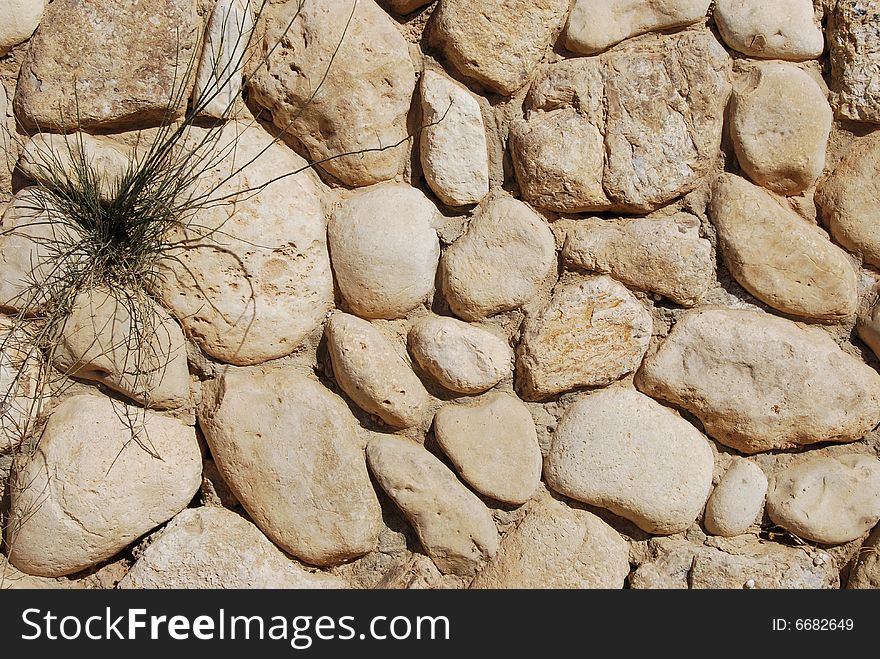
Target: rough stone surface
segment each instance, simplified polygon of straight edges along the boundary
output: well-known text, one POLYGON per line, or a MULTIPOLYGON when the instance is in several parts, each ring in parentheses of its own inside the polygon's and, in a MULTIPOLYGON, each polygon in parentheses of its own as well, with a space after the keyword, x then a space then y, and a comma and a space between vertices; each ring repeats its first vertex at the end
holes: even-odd
POLYGON ((431 4, 435 0, 388 0, 388 4, 393 11, 399 14, 408 14, 427 5, 431 4))
POLYGON ((186 109, 185 71, 199 39, 194 0, 56 0, 48 6, 39 27, 30 42, 18 81, 14 103, 17 116, 27 125, 66 131, 93 128, 120 128, 162 123, 171 104, 173 113, 180 117, 186 109))
POLYGON ((491 388, 511 372, 512 352, 506 341, 487 330, 447 317, 430 316, 415 323, 409 332, 408 341, 409 349, 416 362, 442 386, 452 391, 471 394, 480 393, 491 388))
POLYGON ((40 387, 41 363, 34 348, 20 330, 16 330, 14 322, 4 316, 0 316, 0 398, 2 405, 0 412, 0 454, 15 450, 28 435, 33 426, 34 416, 32 412, 47 401, 49 393, 40 387))
POLYGON ((227 588, 250 589, 261 588, 304 589, 346 588, 346 583, 337 577, 323 574, 312 574, 287 557, 262 534, 258 528, 239 515, 223 508, 204 507, 185 510, 176 516, 142 553, 118 587, 122 589, 182 589, 227 588))
POLYGON ((688 312, 679 319, 657 352, 645 361, 636 378, 636 384, 643 392, 684 408, 699 418, 711 438, 745 453, 791 448, 821 442, 849 442, 859 439, 880 422, 880 375, 861 361, 842 351, 830 336, 820 328, 805 328, 785 319, 750 310, 705 308, 688 312))
POLYGON ((741 178, 731 174, 722 174, 714 186, 709 212, 718 233, 719 246, 729 271, 742 286, 760 300, 780 311, 793 315, 824 320, 838 320, 854 315, 858 304, 858 277, 847 254, 831 242, 823 231, 800 216, 771 194, 741 178))
POLYGON ((652 331, 651 315, 626 288, 607 276, 596 276, 558 287, 547 304, 533 316, 528 317, 524 323, 521 341, 517 349, 516 376, 518 393, 527 400, 540 400, 577 387, 606 385, 637 369, 647 349, 652 331))
POLYGON ((348 314, 335 312, 327 323, 325 334, 335 379, 340 388, 362 409, 381 418, 387 424, 395 428, 404 428, 418 424, 427 415, 431 399, 424 386, 392 342, 368 322, 348 314))
POLYGON ((563 43, 568 50, 580 54, 591 54, 599 52, 630 37, 652 31, 673 28, 695 23, 705 17, 710 4, 708 0, 603 0, 576 0, 568 19, 563 37, 563 43))
POLYGON ((775 63, 754 67, 747 86, 733 92, 730 114, 730 127, 732 139, 739 164, 753 181, 772 191, 786 195, 799 194, 814 184, 824 169, 826 148, 832 125, 833 115, 825 94, 811 75, 792 64, 775 63))
POLYGON ((331 218, 328 228, 328 240, 335 277, 346 307, 362 318, 400 318, 427 299, 433 289, 440 252, 438 235, 431 225, 438 211, 431 201, 418 189, 403 184, 387 183, 359 193, 343 202, 331 218))
POLYGON ((667 534, 685 531, 696 519, 706 502, 712 482, 713 454, 709 443, 699 431, 672 411, 635 390, 614 387, 591 394, 567 409, 557 428, 544 470, 547 485, 565 496, 607 509, 630 520, 648 533, 667 534))
POLYGON ((439 410, 434 419, 434 431, 438 443, 463 479, 480 494, 508 504, 521 505, 534 495, 540 483, 543 459, 538 444, 534 421, 526 406, 516 398, 504 393, 489 393, 474 405, 448 405, 439 410))
POLYGON ((737 457, 724 474, 710 496, 705 510, 704 523, 707 530, 712 534, 729 537, 745 533, 758 519, 763 507, 768 487, 768 480, 762 469, 756 463, 737 457))
POLYGON ((880 8, 874 0, 837 0, 828 22, 829 48, 831 57, 833 90, 832 99, 838 115, 853 120, 880 123, 880 28, 880 8))
POLYGON ((194 429, 179 421, 95 395, 76 395, 65 400, 53 411, 35 453, 18 462, 10 483, 9 560, 20 570, 32 575, 57 577, 80 571, 108 558, 185 508, 201 483, 201 456, 194 429))
POLYGON ((772 521, 795 534, 808 540, 826 544, 841 544, 861 537, 880 520, 880 459, 858 453, 833 457, 812 457, 791 466, 775 476, 767 496, 767 512, 772 521))
POLYGON ((512 588, 551 589, 621 589, 630 569, 628 544, 614 529, 590 512, 572 508, 546 495, 532 506, 524 520, 512 531, 505 535, 497 554, 480 572, 471 584, 471 588, 508 589, 512 588))
POLYGON ((876 356, 880 357, 880 303, 873 306, 865 315, 859 317, 857 324, 857 330, 859 337, 869 346, 876 356))
POLYGON ((445 251, 441 259, 441 278, 443 292, 453 313, 466 320, 476 320, 517 308, 535 295, 540 284, 551 274, 556 264, 555 239, 546 222, 525 204, 509 197, 493 197, 481 205, 466 232, 445 251))
POLYGON ((415 73, 406 42, 398 31, 392 18, 372 1, 353 4, 348 0, 307 0, 303 2, 270 3, 266 6, 260 21, 264 26, 258 57, 266 61, 250 80, 249 87, 253 100, 270 111, 276 127, 287 130, 303 147, 312 161, 330 159, 318 166, 346 185, 363 186, 394 178, 403 171, 407 133, 406 119, 415 85, 415 73), (273 48, 282 38, 286 47, 273 48), (370 152, 335 157, 365 150, 370 152))
POLYGON ((760 58, 799 61, 820 57, 824 49, 824 40, 821 28, 815 16, 812 0, 776 0, 770 3, 763 0, 715 0, 714 20, 726 44, 732 48, 747 55, 760 58))
POLYGON ((700 221, 692 215, 683 213, 666 218, 626 219, 608 220, 600 218, 587 218, 579 221, 566 234, 563 257, 568 265, 609 275, 630 287, 660 294, 683 306, 694 306, 704 297, 713 279, 713 264, 711 242, 700 237, 700 221))
POLYGON ((854 589, 880 589, 880 526, 877 526, 861 547, 847 583, 847 588, 854 589))
POLYGON ((370 468, 380 485, 402 511, 413 526, 423 547, 441 572, 472 577, 484 561, 496 554, 499 543, 498 533, 488 509, 474 494, 467 489, 444 464, 422 447, 406 440, 384 435, 376 435, 367 446, 366 453, 370 468))
POLYGON ((48 1, 49 0, 0 0, 0 14, 3 18, 0 28, 0 56, 5 55, 14 46, 27 40, 32 34, 39 24, 48 1))

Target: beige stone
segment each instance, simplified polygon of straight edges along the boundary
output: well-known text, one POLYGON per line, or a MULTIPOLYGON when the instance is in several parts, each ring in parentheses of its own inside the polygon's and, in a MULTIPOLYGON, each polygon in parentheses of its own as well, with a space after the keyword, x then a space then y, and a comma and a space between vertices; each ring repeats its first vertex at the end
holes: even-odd
POLYGON ((747 55, 761 58, 800 61, 819 57, 824 49, 824 41, 821 27, 815 16, 813 0, 776 0, 769 2, 762 0, 716 0, 714 14, 716 24, 726 44, 732 48, 747 55))
POLYGON ((858 318, 856 327, 859 336, 877 356, 880 356, 880 303, 876 303, 865 315, 862 315, 858 318))
POLYGON ((0 400, 3 404, 0 408, 0 454, 12 451, 17 448, 30 433, 41 409, 48 401, 49 393, 44 386, 45 382, 40 355, 30 342, 27 335, 19 329, 14 321, 4 316, 0 316, 0 400))
POLYGON ((709 436, 746 454, 790 448, 822 442, 850 442, 860 438, 880 423, 880 375, 861 361, 842 351, 828 333, 818 328, 804 328, 788 320, 753 310, 704 308, 688 312, 679 319, 657 352, 645 361, 636 378, 636 385, 645 393, 687 410, 699 418, 709 436))
POLYGON ((862 545, 855 561, 847 583, 847 589, 880 589, 880 526, 877 526, 868 538, 862 545))
POLYGON ((880 32, 876 29, 880 18, 880 9, 874 0, 838 0, 829 14, 828 25, 828 34, 833 86, 832 102, 838 115, 844 118, 860 121, 880 123, 880 32))
POLYGON ((388 0, 388 4, 393 11, 399 14, 408 14, 427 5, 431 4, 435 0, 388 0))
POLYGON ((25 589, 30 590, 79 589, 84 587, 81 581, 63 578, 42 577, 29 575, 18 570, 8 562, 6 556, 0 555, 0 591, 25 589))
POLYGON ((736 457, 711 494, 707 503, 704 518, 704 525, 711 534, 728 537, 743 534, 759 519, 768 487, 768 480, 762 469, 756 463, 736 457))
POLYGON ((0 0, 0 16, 3 16, 3 21, 0 25, 0 55, 5 55, 13 47, 27 40, 33 33, 39 24, 46 7, 48 0, 0 0))

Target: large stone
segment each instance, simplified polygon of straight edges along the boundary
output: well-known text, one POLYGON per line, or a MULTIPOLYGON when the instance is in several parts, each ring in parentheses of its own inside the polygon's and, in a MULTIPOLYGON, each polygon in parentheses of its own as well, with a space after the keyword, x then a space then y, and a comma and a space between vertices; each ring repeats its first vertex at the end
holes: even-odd
POLYGON ((508 504, 521 505, 534 495, 540 483, 543 458, 538 443, 534 421, 527 407, 515 397, 502 393, 490 393, 473 405, 447 405, 438 411, 434 420, 434 431, 438 443, 463 479, 480 494, 508 504))
POLYGON ((381 418, 387 424, 395 428, 406 428, 417 424, 425 419, 432 400, 421 382, 396 346, 378 329, 368 322, 348 314, 335 312, 327 323, 325 334, 334 376, 339 387, 362 409, 381 418))
POLYGON ((587 511, 572 508, 547 496, 534 504, 523 521, 513 530, 506 534, 496 555, 479 573, 471 584, 470 588, 511 589, 621 589, 630 569, 628 543, 612 528, 598 517, 587 511))
POLYGON ((636 385, 646 393, 686 409, 701 420, 709 436, 746 454, 790 448, 821 442, 850 442, 862 437, 880 422, 880 375, 858 359, 842 351, 825 330, 801 326, 772 315, 749 310, 704 308, 688 312, 679 319, 657 352, 646 360, 636 377, 636 385))
POLYGON ((831 242, 823 231, 800 216, 771 194, 741 178, 731 174, 722 174, 713 188, 709 210, 711 218, 718 232, 718 243, 729 271, 743 287, 760 300, 778 310, 793 315, 824 320, 838 320, 854 315, 858 304, 858 276, 847 254, 831 242))
POLYGON ((115 555, 134 540, 173 517, 187 506, 201 483, 201 455, 194 429, 174 419, 120 403, 104 396, 78 395, 65 399, 52 413, 35 451, 22 457, 15 467, 10 486, 10 511, 7 529, 10 561, 19 569, 32 575, 57 577, 77 572, 115 555))
POLYGON ((763 507, 768 487, 768 480, 762 469, 756 463, 737 457, 724 474, 708 500, 704 517, 704 525, 711 534, 729 537, 745 533, 758 519, 763 507))
POLYGON ((821 27, 815 16, 813 0, 776 0, 769 2, 762 0, 717 0, 715 4, 714 19, 726 44, 737 51, 754 57, 798 61, 820 57, 824 49, 824 41, 821 27))
POLYGON ((625 287, 607 276, 595 276, 557 288, 548 303, 533 316, 529 316, 524 323, 521 341, 517 349, 516 375, 517 389, 526 400, 541 400, 578 387, 607 385, 636 370, 644 357, 652 334, 652 320, 650 314, 625 287))
POLYGON ((0 0, 0 14, 3 18, 0 28, 0 56, 5 55, 14 46, 27 40, 33 33, 39 24, 48 1, 49 0, 0 0))
POLYGON ((870 348, 874 352, 876 356, 880 357, 880 303, 875 303, 873 307, 865 314, 858 317, 856 328, 859 336, 870 348))
POLYGON ((349 0, 307 0, 266 4, 260 20, 264 27, 258 50, 262 62, 249 81, 251 99, 271 112, 274 124, 298 141, 319 167, 346 185, 363 186, 394 178, 402 172, 406 155, 407 129, 406 120, 415 84, 415 73, 406 42, 397 29, 394 20, 373 1, 353 3, 349 0))
POLYGON ((874 0, 837 0, 828 20, 829 47, 832 70, 833 92, 832 97, 836 112, 842 117, 858 121, 880 123, 880 31, 877 27, 880 22, 880 8, 874 0))
POLYGON ((525 84, 562 28, 572 0, 511 0, 501 3, 490 0, 443 0, 432 16, 434 38, 448 61, 461 73, 493 91, 508 96, 525 84))
POLYGON ((880 525, 878 525, 862 545, 855 561, 847 583, 847 589, 880 589, 880 525))
POLYGON ((711 285, 714 270, 711 243, 700 237, 698 218, 682 213, 667 218, 625 219, 608 220, 599 218, 588 218, 578 221, 566 234, 563 257, 567 264, 588 270, 610 275, 630 287, 660 294, 683 306, 693 306, 701 300, 711 285))
POLYGON ((374 550, 381 525, 381 510, 368 476, 363 451, 364 441, 354 417, 341 399, 316 382, 287 368, 228 368, 220 379, 206 384, 199 419, 220 474, 259 528, 283 550, 313 565, 333 565, 374 550))
POLYGON ((15 450, 25 438, 29 437, 42 406, 47 402, 49 394, 44 385, 47 383, 39 352, 30 342, 28 336, 16 322, 4 316, 0 316, 0 403, 0 454, 15 450))
POLYGON ((671 410, 632 389, 614 387, 588 395, 567 409, 556 430, 544 470, 547 485, 565 496, 607 509, 630 520, 648 533, 669 534, 685 530, 696 520, 706 502, 712 482, 713 452, 707 439, 694 427, 671 410))
POLYGON ((464 234, 446 249, 441 259, 440 274, 443 292, 453 313, 466 320, 476 320, 518 308, 536 294, 541 283, 550 276, 556 265, 555 240, 546 221, 520 201, 507 197, 493 197, 483 203, 464 234))
POLYGON ((579 54, 593 54, 604 50, 617 43, 633 36, 656 30, 661 30, 693 24, 705 17, 710 4, 708 0, 596 0, 576 0, 569 16, 562 42, 567 49, 579 54))
POLYGON ((309 589, 346 588, 346 583, 342 579, 330 575, 309 572, 287 557, 252 524, 239 515, 223 508, 203 507, 185 510, 176 516, 139 556, 119 585, 119 589, 195 589, 216 588, 255 589, 260 588, 309 589))
POLYGON ((333 215, 328 225, 328 240, 336 281, 347 309, 361 317, 391 319, 401 317, 426 300, 433 290, 440 250, 438 236, 432 225, 437 213, 436 207, 421 191, 408 185, 388 183, 360 192, 343 202, 333 215))
MULTIPOLYGON (((289 176, 307 163, 260 128, 232 121, 218 134, 207 139, 206 170, 198 179, 199 194, 209 194, 206 206, 198 210, 184 230, 176 229, 171 239, 178 240, 163 261, 156 292, 161 302, 174 315, 205 352, 219 360, 238 365, 253 365, 293 353, 307 335, 318 328, 333 303, 333 281, 326 241, 326 227, 320 184, 313 173, 305 171, 289 176)), ((193 128, 193 140, 203 135, 193 128)))
POLYGON ((869 264, 880 267, 880 204, 876 203, 880 195, 880 132, 875 132, 855 141, 831 174, 819 187, 815 198, 823 212, 824 219, 834 239, 848 250, 860 256, 869 264))
POLYGON ((415 323, 409 332, 408 341, 410 351, 416 362, 442 386, 452 391, 470 394, 480 393, 491 388, 511 372, 512 351, 506 341, 488 331, 452 318, 431 316, 415 323))
POLYGON ((808 458, 787 468, 775 476, 767 496, 767 512, 772 521, 802 538, 824 544, 841 544, 861 537, 880 521, 880 460, 872 456, 857 454, 808 458))
POLYGON ((55 0, 48 7, 38 29, 31 40, 18 80, 14 104, 17 116, 28 126, 68 132, 82 128, 123 128, 163 123, 185 112, 189 83, 186 73, 199 39, 194 0, 55 0))
POLYGON ((441 572, 464 576, 473 576, 483 562, 495 555, 499 544, 498 533, 489 510, 478 497, 468 490, 443 463, 422 447, 407 440, 385 435, 376 435, 367 446, 366 453, 371 471, 382 488, 401 510, 413 526, 425 551, 441 572))

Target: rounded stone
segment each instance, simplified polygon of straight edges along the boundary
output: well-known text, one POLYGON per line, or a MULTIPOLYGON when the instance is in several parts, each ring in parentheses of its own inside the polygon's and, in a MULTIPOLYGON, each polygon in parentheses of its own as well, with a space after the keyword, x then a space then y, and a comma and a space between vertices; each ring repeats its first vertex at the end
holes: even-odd
POLYGON ((816 19, 812 0, 775 0, 771 2, 764 0, 716 0, 714 14, 715 22, 726 44, 732 48, 747 55, 764 58, 800 61, 819 57, 824 49, 824 40, 821 27, 816 19))
POLYGON ((762 510, 768 487, 767 477, 758 465, 746 459, 736 458, 724 474, 708 500, 704 517, 704 524, 707 530, 714 535, 729 537, 745 533, 758 518, 762 510))

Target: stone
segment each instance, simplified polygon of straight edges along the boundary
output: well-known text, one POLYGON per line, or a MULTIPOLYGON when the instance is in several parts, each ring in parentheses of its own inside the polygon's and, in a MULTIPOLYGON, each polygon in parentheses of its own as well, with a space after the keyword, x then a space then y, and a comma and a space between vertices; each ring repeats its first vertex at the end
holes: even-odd
POLYGON ((409 350, 416 362, 442 386, 457 393, 476 394, 492 388, 511 372, 512 351, 505 340, 488 331, 452 318, 431 316, 415 322, 408 335, 409 350))
POLYGON ((768 479, 760 467, 753 462, 742 458, 735 458, 731 465, 726 471, 708 499, 704 516, 704 525, 711 534, 728 537, 743 534, 759 519, 768 487, 768 479))
POLYGON ((545 480, 550 488, 573 499, 603 508, 632 521, 643 530, 655 534, 671 534, 687 530, 701 513, 711 488, 714 459, 710 444, 702 433, 671 410, 635 390, 613 387, 590 394, 567 409, 557 427, 544 469, 545 480))
POLYGON ((10 136, 8 111, 9 107, 5 88, 0 84, 0 181, 6 182, 7 178, 11 175, 14 164, 12 147, 13 143, 10 136))
POLYGON ((3 404, 0 408, 0 454, 14 451, 31 432, 39 411, 48 402, 49 392, 44 387, 45 382, 40 355, 16 322, 4 316, 0 316, 0 400, 3 404))
POLYGON ((490 0, 443 0, 431 18, 434 39, 448 61, 457 71, 494 92, 507 96, 524 86, 561 30, 571 5, 571 0, 511 0, 501 3, 490 0))
POLYGON ((786 319, 747 309, 702 308, 684 313, 656 353, 646 359, 636 378, 636 386, 643 392, 689 411, 703 423, 706 433, 715 440, 747 454, 798 447, 821 442, 851 442, 862 437, 880 422, 880 375, 858 359, 842 351, 828 333, 817 327, 802 327, 786 319))
POLYGON ((603 275, 588 278, 558 287, 546 305, 524 321, 521 341, 517 349, 516 372, 517 390, 525 400, 541 400, 575 388, 607 385, 636 370, 646 353, 652 332, 652 319, 650 314, 626 288, 609 277, 603 275))
POLYGON ((792 465, 775 475, 767 496, 767 513, 774 523, 807 540, 830 545, 842 544, 861 537, 880 521, 880 459, 859 453, 831 457, 812 457, 792 465))
POLYGON ((877 526, 862 545, 855 561, 847 583, 847 589, 880 589, 880 526, 877 526))
POLYGON ((174 419, 120 403, 106 397, 86 394, 66 398, 53 411, 34 453, 22 457, 15 467, 12 478, 8 532, 9 559, 19 570, 36 576, 57 577, 75 573, 110 558, 144 534, 172 518, 187 506, 201 483, 201 454, 194 429, 174 419))
POLYGON ((420 137, 420 160, 427 184, 445 205, 456 206, 476 204, 489 192, 489 166, 486 133, 479 104, 475 97, 463 86, 431 70, 426 70, 422 75, 420 87, 423 128, 420 137))
POLYGON ((833 84, 832 103, 839 116, 857 121, 880 123, 880 32, 877 28, 880 17, 880 9, 874 0, 838 0, 829 16, 828 24, 829 46, 833 84))
POLYGON ((865 262, 880 267, 880 206, 876 203, 880 194, 880 132, 876 132, 854 141, 840 162, 818 188, 815 199, 822 211, 825 222, 835 240, 846 249, 863 258, 865 262))
POLYGON ((454 314, 465 320, 477 320, 518 308, 535 296, 540 285, 553 273, 556 266, 556 242, 545 220, 523 203, 513 198, 501 196, 488 199, 479 207, 466 232, 445 250, 440 262, 440 279, 443 293, 454 314))
POLYGON ((858 317, 856 327, 859 338, 866 343, 876 356, 880 356, 880 303, 877 303, 864 315, 858 317))
POLYGON ((0 555, 0 591, 26 589, 30 590, 69 589, 79 589, 84 587, 81 581, 62 578, 55 578, 34 576, 21 572, 8 562, 6 556, 0 555))
POLYGON ((411 13, 434 2, 434 0, 388 0, 388 3, 392 11, 402 15, 411 13))
POLYGON ((543 459, 538 443, 534 421, 527 407, 515 397, 508 394, 496 392, 482 397, 473 405, 446 405, 437 412, 434 421, 434 431, 438 443, 464 481, 482 495, 512 505, 520 505, 532 498, 540 484, 543 459))
POLYGON ((562 257, 568 265, 608 275, 632 288, 657 293, 683 306, 690 307, 695 305, 704 297, 711 285, 714 272, 711 243, 700 236, 700 219, 686 213, 680 213, 669 217, 621 219, 586 218, 578 221, 566 234, 562 257))
POLYGON ((138 403, 153 409, 170 409, 180 407, 189 402, 190 380, 184 336, 179 326, 165 311, 146 296, 111 294, 107 289, 93 289, 79 293, 63 325, 53 356, 53 365, 67 376, 101 383, 138 403))
POLYGON ((391 179, 402 173, 408 150, 407 116, 415 86, 415 72, 406 41, 398 31, 394 20, 373 1, 353 3, 348 0, 306 0, 302 2, 269 3, 263 10, 260 21, 264 27, 257 46, 264 64, 255 71, 249 81, 250 98, 270 112, 275 126, 292 136, 321 170, 348 186, 363 186, 391 179), (275 48, 280 41, 285 47, 275 48))
POLYGON ((409 364, 391 341, 378 329, 368 322, 351 315, 335 311, 326 326, 325 333, 334 376, 339 387, 362 409, 377 416, 388 425, 394 428, 405 428, 418 424, 427 416, 432 399, 409 364))
POLYGON ((742 168, 755 183, 783 195, 797 195, 812 186, 823 172, 826 148, 832 125, 833 115, 824 93, 811 75, 794 65, 783 62, 754 67, 747 86, 733 92, 730 113, 730 131, 738 162, 742 168))
POLYGON ((289 368, 252 367, 243 369, 228 368, 220 378, 205 384, 199 422, 222 477, 259 529, 284 551, 314 566, 336 565, 374 550, 381 526, 381 511, 367 472, 359 426, 343 401, 317 382, 289 368))
POLYGON ((848 255, 830 241, 824 231, 801 217, 770 193, 733 174, 722 174, 715 183, 709 208, 710 217, 717 230, 719 247, 730 273, 750 293, 775 309, 791 315, 822 320, 842 320, 855 314, 858 303, 858 277, 848 255))
MULTIPOLYGON (((176 229, 170 238, 179 241, 160 264, 160 276, 154 287, 160 302, 181 322, 185 330, 207 354, 221 361, 237 365, 252 365, 289 355, 318 327, 333 304, 333 281, 326 241, 326 223, 319 180, 312 172, 301 171, 307 164, 288 148, 275 142, 261 127, 230 121, 217 136, 208 137, 207 169, 197 183, 215 189, 208 200, 223 199, 223 203, 211 203, 197 211, 185 229, 176 229), (275 181, 282 172, 287 176, 275 181)), ((191 129, 192 139, 199 139, 199 129, 191 129)))
POLYGON ((353 313, 368 319, 380 318, 391 319, 401 317, 425 301, 433 290, 440 252, 439 239, 432 225, 438 210, 420 190, 404 184, 386 183, 357 193, 342 203, 332 216, 328 226, 328 241, 335 278, 346 307, 353 313))
POLYGON ((366 451, 369 467, 379 484, 412 524, 425 551, 442 573, 466 577, 473 576, 484 561, 495 555, 499 544, 499 536, 490 512, 480 499, 465 487, 446 466, 424 448, 405 439, 384 435, 375 435, 367 445, 366 451))
POLYGON ((731 48, 747 55, 760 58, 799 61, 818 58, 824 50, 824 40, 821 27, 815 16, 813 0, 777 0, 771 3, 760 0, 716 0, 714 18, 724 42, 731 48))
POLYGON ((19 76, 14 103, 16 115, 28 127, 65 132, 91 128, 120 129, 157 125, 182 116, 186 109, 188 84, 185 73, 200 39, 194 0, 55 0, 47 8, 39 27, 30 42, 19 76))
POLYGON ((516 528, 506 534, 495 557, 479 572, 471 584, 470 588, 511 589, 621 589, 630 569, 628 543, 612 528, 598 517, 588 511, 572 508, 546 495, 533 505, 524 519, 516 528))
POLYGON ((631 37, 651 31, 668 29, 696 23, 705 17, 710 4, 709 0, 651 0, 647 2, 636 0, 576 0, 568 19, 562 41, 566 49, 578 54, 588 55, 603 51, 613 45, 631 37))
POLYGON ((0 14, 4 19, 0 27, 0 56, 7 54, 13 47, 29 39, 39 24, 46 7, 48 0, 0 0, 0 14))
POLYGON ((176 516, 156 537, 139 556, 119 585, 119 589, 200 589, 213 588, 262 589, 312 589, 345 588, 346 584, 341 578, 325 574, 309 572, 286 556, 261 533, 258 528, 241 516, 224 508, 203 507, 185 510, 176 516))

